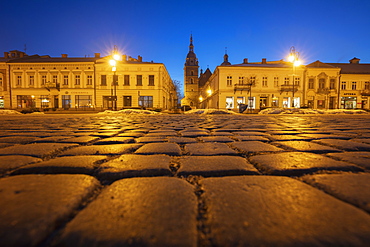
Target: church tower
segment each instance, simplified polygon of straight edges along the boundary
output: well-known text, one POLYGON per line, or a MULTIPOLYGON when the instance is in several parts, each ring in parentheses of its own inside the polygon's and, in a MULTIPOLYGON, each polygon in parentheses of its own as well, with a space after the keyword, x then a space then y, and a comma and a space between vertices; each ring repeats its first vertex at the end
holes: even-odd
POLYGON ((182 105, 188 105, 192 107, 193 108, 197 107, 199 94, 198 96, 199 90, 199 77, 198 73, 199 69, 198 62, 197 58, 194 52, 194 48, 192 35, 191 34, 190 39, 189 51, 187 55, 186 60, 184 67, 184 99, 182 103, 182 105))

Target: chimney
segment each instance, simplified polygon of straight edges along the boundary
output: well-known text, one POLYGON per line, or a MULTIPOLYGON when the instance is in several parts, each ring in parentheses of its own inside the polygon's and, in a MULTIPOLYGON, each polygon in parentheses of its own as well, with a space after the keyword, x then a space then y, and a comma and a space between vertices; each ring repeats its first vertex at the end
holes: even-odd
POLYGON ((140 56, 138 56, 138 61, 141 62, 142 62, 142 57, 140 56))
POLYGON ((19 55, 20 58, 23 58, 24 57, 24 53, 22 52, 20 52, 19 55))
POLYGON ((262 58, 262 64, 266 64, 266 58, 262 58))
POLYGON ((127 60, 127 55, 122 55, 122 61, 126 62, 127 60))
POLYGON ((360 60, 359 58, 354 57, 353 59, 349 60, 350 64, 359 64, 360 60))
POLYGON ((68 56, 68 54, 61 54, 62 58, 67 58, 68 56))
POLYGON ((244 58, 243 60, 243 64, 248 64, 248 58, 244 58))
POLYGON ((95 54, 95 58, 100 58, 100 53, 93 53, 95 54))
POLYGON ((4 58, 8 58, 9 57, 9 53, 8 52, 4 52, 4 58))

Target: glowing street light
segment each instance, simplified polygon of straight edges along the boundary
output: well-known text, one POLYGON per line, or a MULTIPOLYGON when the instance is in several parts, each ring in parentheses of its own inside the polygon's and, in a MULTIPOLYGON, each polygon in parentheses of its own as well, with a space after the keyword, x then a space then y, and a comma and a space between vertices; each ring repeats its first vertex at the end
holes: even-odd
POLYGON ((293 83, 292 101, 292 107, 295 107, 294 101, 295 85, 295 68, 301 65, 301 61, 299 59, 299 52, 296 52, 295 48, 293 45, 290 49, 290 53, 288 59, 288 61, 292 63, 293 71, 293 80, 292 85, 293 83))
POLYGON ((109 60, 109 64, 111 65, 113 73, 112 85, 111 90, 111 94, 112 106, 114 110, 117 110, 117 93, 116 89, 117 83, 116 73, 117 69, 117 61, 119 61, 121 56, 119 55, 118 50, 116 45, 115 44, 114 49, 112 54, 112 58, 114 59, 109 60))

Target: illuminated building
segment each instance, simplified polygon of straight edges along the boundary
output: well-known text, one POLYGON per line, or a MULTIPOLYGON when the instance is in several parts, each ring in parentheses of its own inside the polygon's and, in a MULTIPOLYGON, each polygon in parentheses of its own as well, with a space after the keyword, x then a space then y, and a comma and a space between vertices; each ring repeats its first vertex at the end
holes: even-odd
POLYGON ((136 59, 122 55, 122 59, 117 63, 116 71, 112 72, 112 68, 109 63, 110 56, 102 57, 97 53, 92 57, 75 58, 63 53, 61 57, 56 57, 33 55, 28 55, 20 51, 4 52, 4 57, 0 59, 0 107, 9 109, 20 108, 71 109, 113 109, 113 100, 111 92, 115 87, 116 99, 116 105, 118 109, 127 108, 143 108, 167 110, 173 110, 177 103, 175 88, 164 64, 151 62, 143 62, 140 56, 136 59))

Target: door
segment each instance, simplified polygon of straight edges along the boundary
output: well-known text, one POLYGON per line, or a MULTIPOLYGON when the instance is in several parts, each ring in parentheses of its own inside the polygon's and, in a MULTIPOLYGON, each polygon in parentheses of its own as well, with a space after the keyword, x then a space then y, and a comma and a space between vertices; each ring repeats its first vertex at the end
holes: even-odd
POLYGON ((132 105, 132 96, 123 96, 123 103, 124 107, 131 107, 132 105))

